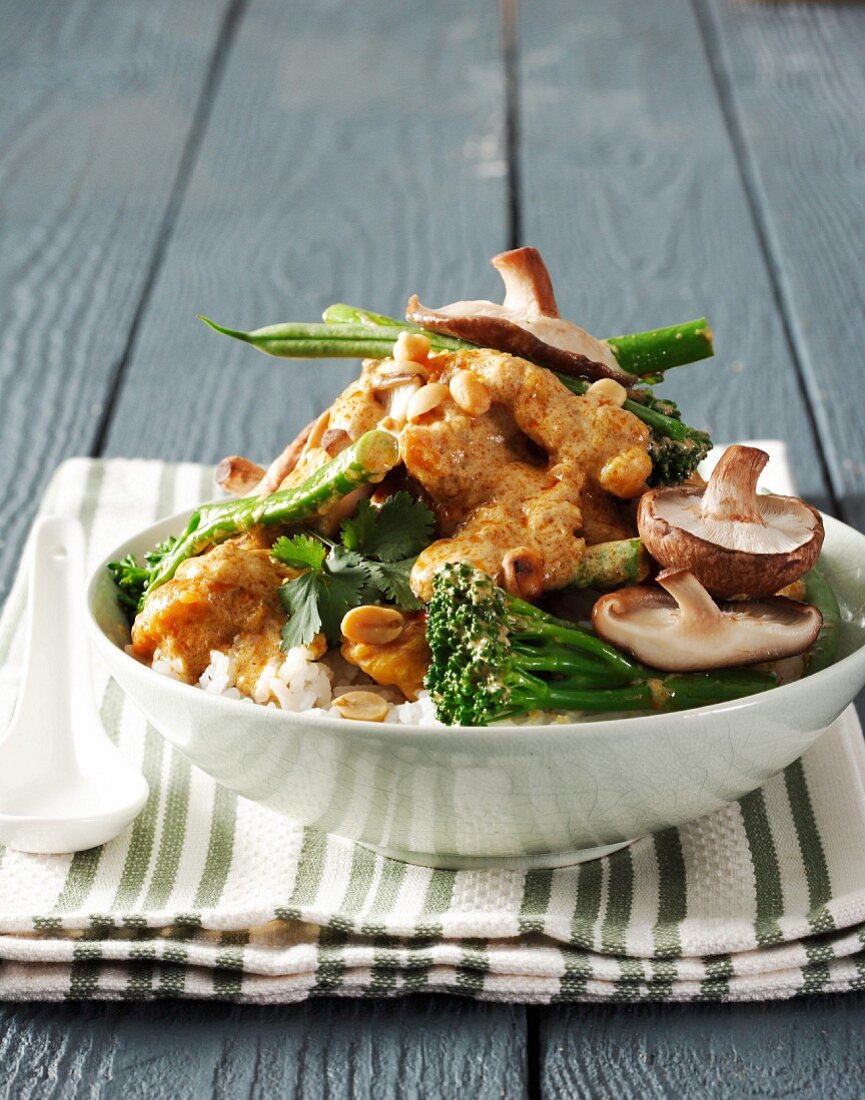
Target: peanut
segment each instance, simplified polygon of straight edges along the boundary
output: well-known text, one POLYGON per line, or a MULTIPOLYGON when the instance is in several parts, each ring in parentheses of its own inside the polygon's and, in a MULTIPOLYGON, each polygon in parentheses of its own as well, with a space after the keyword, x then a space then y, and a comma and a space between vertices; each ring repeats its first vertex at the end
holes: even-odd
POLYGON ((429 339, 424 335, 419 333, 401 332, 394 346, 394 358, 398 360, 407 360, 422 364, 426 363, 431 347, 429 339))
POLYGON ((339 711, 343 718, 363 721, 382 722, 388 713, 388 703, 381 697, 371 692, 359 690, 355 690, 346 693, 333 700, 333 706, 339 711))
POLYGON ((489 410, 491 403, 491 399, 488 391, 484 385, 474 374, 467 370, 460 370, 451 378, 449 386, 450 394, 454 401, 461 410, 473 417, 481 416, 489 410))
POLYGON ((613 378, 601 378, 591 384, 586 392, 586 396, 601 404, 610 404, 618 407, 622 407, 627 397, 627 390, 613 378))
POLYGON ((407 407, 407 420, 414 422, 438 407, 449 394, 449 387, 442 383, 429 383, 417 391, 411 398, 407 407))
POLYGON ((396 640, 402 632, 405 621, 403 616, 397 609, 372 605, 364 605, 352 609, 344 616, 341 625, 341 632, 349 641, 369 645, 386 645, 396 640))

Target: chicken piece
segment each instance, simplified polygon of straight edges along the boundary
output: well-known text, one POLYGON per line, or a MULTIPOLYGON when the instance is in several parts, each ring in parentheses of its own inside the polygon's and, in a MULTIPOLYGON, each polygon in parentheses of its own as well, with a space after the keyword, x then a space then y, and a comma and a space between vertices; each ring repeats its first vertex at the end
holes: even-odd
MULTIPOLYGON (((468 561, 500 582, 504 555, 514 547, 526 547, 541 555, 544 589, 562 588, 572 576, 586 544, 630 537, 634 531, 619 502, 640 495, 652 467, 648 452, 649 430, 636 416, 610 402, 576 397, 548 370, 511 355, 486 349, 431 355, 424 364, 396 364, 393 359, 365 361, 361 374, 330 407, 319 431, 313 431, 297 464, 280 487, 297 484, 333 457, 322 446, 326 432, 343 432, 350 441, 378 425, 398 433, 405 470, 437 517, 441 538, 421 554, 412 573, 412 588, 421 599, 430 599, 433 572, 447 561, 468 561), (406 423, 407 400, 427 382, 450 383, 463 371, 486 390, 491 400, 484 412, 471 416, 450 394, 425 413, 406 423)), ((342 501, 339 510, 316 521, 329 534, 357 500, 342 501)))
POLYGON ((396 640, 387 644, 369 644, 343 639, 341 651, 346 660, 359 668, 382 686, 397 686, 408 699, 414 701, 423 686, 423 682, 431 657, 425 634, 425 619, 423 615, 408 617, 403 631, 396 640))
POLYGON ((238 689, 250 695, 266 663, 280 655, 280 630, 286 618, 278 597, 278 587, 287 572, 270 561, 268 536, 254 531, 225 542, 206 553, 181 563, 174 578, 151 593, 132 628, 133 653, 148 663, 160 659, 169 661, 178 675, 188 683, 196 682, 210 662, 210 650, 228 651, 235 661, 238 689))
POLYGON ((412 572, 412 588, 421 599, 430 599, 433 574, 446 562, 467 561, 501 582, 503 555, 516 546, 530 547, 542 557, 545 590, 566 586, 583 554, 587 534, 594 541, 625 537, 631 532, 616 512, 611 492, 624 499, 639 495, 652 466, 648 454, 649 429, 636 417, 615 405, 576 398, 549 371, 503 353, 475 351, 450 355, 440 378, 449 382, 459 370, 468 370, 483 383, 493 400, 489 412, 473 418, 448 399, 421 420, 406 425, 399 436, 406 469, 419 482, 437 513, 445 537, 421 552, 412 572))

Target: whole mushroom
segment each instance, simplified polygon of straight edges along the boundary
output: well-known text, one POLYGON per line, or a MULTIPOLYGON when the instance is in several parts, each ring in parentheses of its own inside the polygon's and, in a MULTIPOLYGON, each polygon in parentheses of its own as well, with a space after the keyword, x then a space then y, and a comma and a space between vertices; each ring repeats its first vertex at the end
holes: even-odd
POLYGON ((736 445, 726 448, 705 489, 683 486, 650 490, 640 500, 637 517, 638 531, 649 554, 665 568, 690 570, 711 595, 722 598, 756 598, 771 595, 799 578, 814 565, 823 543, 824 529, 820 513, 796 497, 758 494, 755 486, 769 456, 758 448, 736 445))
POLYGON ((501 304, 483 300, 455 302, 437 309, 422 306, 415 294, 409 299, 405 318, 414 324, 525 358, 563 373, 592 380, 612 378, 624 386, 632 385, 637 379, 622 370, 611 347, 573 323, 560 317, 550 277, 540 253, 535 248, 523 247, 498 254, 491 261, 505 283, 505 298, 501 304))
POLYGON ((597 599, 592 612, 593 628, 603 639, 627 651, 646 665, 666 671, 699 671, 778 660, 802 653, 815 643, 823 622, 818 608, 776 595, 763 601, 716 604, 693 574, 684 570, 665 570, 655 578, 661 587, 633 585, 597 599))

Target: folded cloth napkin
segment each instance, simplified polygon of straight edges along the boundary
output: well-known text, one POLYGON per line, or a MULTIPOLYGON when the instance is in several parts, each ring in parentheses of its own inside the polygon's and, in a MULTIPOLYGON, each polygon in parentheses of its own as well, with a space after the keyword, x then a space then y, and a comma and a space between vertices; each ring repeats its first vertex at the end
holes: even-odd
MULTIPOLYGON (((100 666, 95 671, 104 725, 150 781, 150 799, 134 824, 106 846, 73 855, 41 856, 0 849, 0 998, 13 999, 196 997, 284 1003, 319 994, 364 996, 440 990, 505 1001, 760 999, 865 986, 865 750, 855 713, 849 711, 801 760, 741 801, 692 823, 641 840, 603 860, 554 870, 445 871, 409 866, 309 828, 228 792, 190 764, 150 727, 100 666)), ((91 564, 130 533, 156 518, 213 494, 210 471, 200 466, 121 460, 71 460, 57 470, 42 510, 73 512, 83 518, 91 564)), ((0 730, 12 713, 19 675, 26 580, 19 574, 0 622, 0 730)))

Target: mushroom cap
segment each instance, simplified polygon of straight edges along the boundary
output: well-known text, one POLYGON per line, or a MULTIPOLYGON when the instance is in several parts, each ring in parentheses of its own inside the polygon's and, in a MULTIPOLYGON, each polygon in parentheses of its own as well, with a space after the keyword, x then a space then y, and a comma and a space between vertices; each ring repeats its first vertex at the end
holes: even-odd
POLYGON ((822 520, 817 510, 797 498, 766 496, 761 498, 761 512, 766 526, 700 520, 702 493, 699 489, 684 488, 672 490, 653 490, 643 494, 638 507, 637 524, 640 535, 650 555, 663 567, 685 569, 692 572, 712 595, 720 598, 768 596, 796 580, 811 568, 819 555, 824 536, 822 520))
POLYGON ((822 546, 825 531, 819 512, 795 496, 756 495, 756 480, 768 458, 764 451, 736 445, 726 450, 705 490, 692 487, 657 488, 641 496, 636 524, 647 551, 665 568, 690 570, 711 595, 722 598, 768 596, 799 578, 814 565, 822 546))
POLYGON ((822 625, 822 616, 815 606, 776 596, 757 602, 714 603, 693 575, 683 570, 669 570, 659 575, 658 581, 669 588, 669 592, 652 586, 635 586, 602 596, 594 605, 592 616, 593 628, 602 638, 627 651, 644 664, 665 671, 699 671, 771 661, 804 653, 816 640, 822 625))
POLYGON ((506 290, 504 302, 499 304, 484 300, 455 302, 437 309, 422 306, 415 294, 410 298, 406 310, 406 319, 413 323, 484 346, 516 355, 565 374, 596 380, 608 376, 628 387, 637 380, 621 369, 611 347, 571 322, 560 317, 550 278, 540 253, 534 248, 525 247, 498 254, 491 261, 502 277, 506 290))

